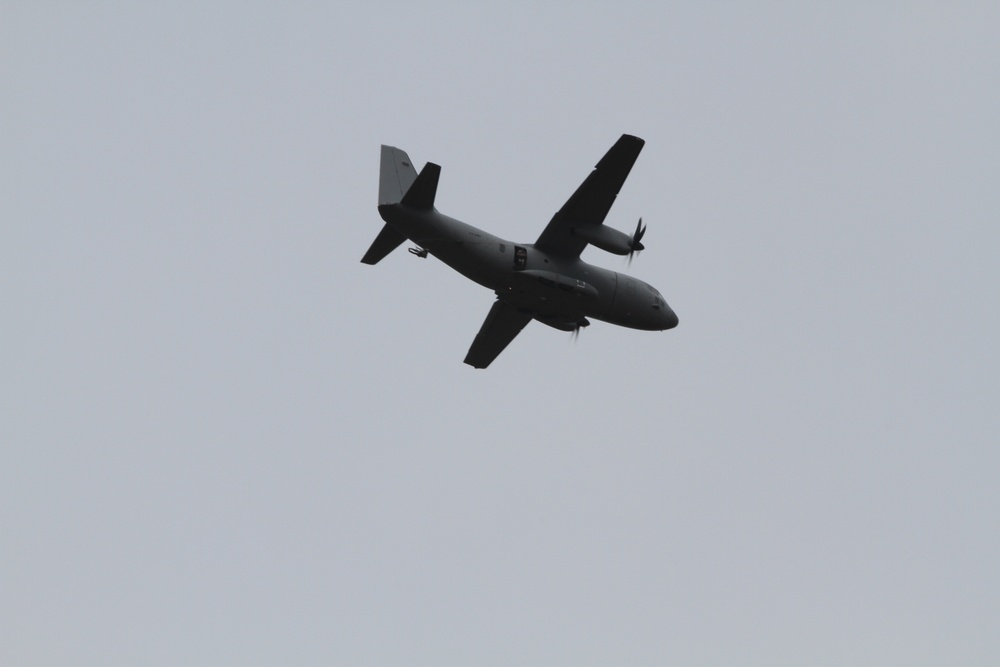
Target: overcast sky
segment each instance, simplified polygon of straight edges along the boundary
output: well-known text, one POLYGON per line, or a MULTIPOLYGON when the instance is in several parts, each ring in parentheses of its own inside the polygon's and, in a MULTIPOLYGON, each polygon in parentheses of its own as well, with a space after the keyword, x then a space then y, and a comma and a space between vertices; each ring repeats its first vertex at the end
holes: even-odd
POLYGON ((988 665, 1000 656, 1000 260, 1000 7, 995 3, 723 3, 82 3, 14 1, 0 6, 0 661, 6 665, 988 665), (583 258, 654 284, 680 316, 678 329, 652 334, 595 322, 578 339, 533 322, 486 371, 461 363, 494 297, 432 258, 420 260, 400 249, 373 268, 358 262, 382 225, 376 210, 380 143, 442 165, 438 209, 510 240, 531 242, 622 132, 647 142, 606 223, 629 233, 643 216, 646 249, 632 265, 591 247, 583 258))

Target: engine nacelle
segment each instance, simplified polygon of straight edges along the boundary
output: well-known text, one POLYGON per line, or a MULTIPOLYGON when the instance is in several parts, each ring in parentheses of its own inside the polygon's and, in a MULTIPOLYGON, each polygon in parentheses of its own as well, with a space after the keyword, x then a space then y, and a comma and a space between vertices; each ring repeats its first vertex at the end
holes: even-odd
POLYGON ((594 225, 580 226, 573 228, 573 234, 585 240, 590 244, 608 252, 618 255, 626 255, 630 252, 632 239, 627 234, 603 225, 594 225))
POLYGON ((589 326, 590 322, 585 318, 575 319, 566 319, 550 318, 536 315, 535 319, 544 324, 558 330, 572 333, 576 333, 582 328, 589 326))

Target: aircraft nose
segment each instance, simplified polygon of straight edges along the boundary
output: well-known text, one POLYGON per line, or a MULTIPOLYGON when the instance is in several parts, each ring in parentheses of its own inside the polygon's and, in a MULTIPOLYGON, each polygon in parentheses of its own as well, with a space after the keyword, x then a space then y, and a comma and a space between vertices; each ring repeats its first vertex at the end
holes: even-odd
POLYGON ((675 312, 667 305, 663 314, 663 330, 675 328, 679 324, 679 319, 675 312))

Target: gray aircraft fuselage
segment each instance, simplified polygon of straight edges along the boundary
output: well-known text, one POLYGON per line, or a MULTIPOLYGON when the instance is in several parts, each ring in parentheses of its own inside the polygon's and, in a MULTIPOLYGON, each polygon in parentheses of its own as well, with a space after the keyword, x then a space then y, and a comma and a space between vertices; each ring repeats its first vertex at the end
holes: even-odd
POLYGON ((417 209, 396 203, 379 205, 378 209, 382 219, 420 247, 466 277, 496 292, 500 298, 544 323, 562 330, 573 331, 587 324, 587 317, 630 328, 645 330, 667 330, 677 326, 678 318, 658 291, 643 281, 587 263, 578 258, 562 258, 548 255, 531 244, 516 244, 440 213, 435 209, 417 209))

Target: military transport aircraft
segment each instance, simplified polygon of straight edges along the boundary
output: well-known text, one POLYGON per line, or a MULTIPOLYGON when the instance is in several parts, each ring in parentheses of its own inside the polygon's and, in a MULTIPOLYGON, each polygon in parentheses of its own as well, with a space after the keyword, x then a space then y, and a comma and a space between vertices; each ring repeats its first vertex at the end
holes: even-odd
POLYGON ((631 328, 646 330, 666 330, 676 327, 679 320, 658 291, 640 280, 583 262, 579 257, 588 244, 618 255, 631 255, 643 249, 641 241, 645 231, 641 218, 632 237, 602 224, 645 142, 638 137, 623 135, 551 220, 534 244, 513 243, 439 213, 434 206, 440 171, 438 164, 427 163, 418 174, 404 150, 382 145, 378 208, 385 225, 361 261, 372 266, 409 238, 417 247, 408 250, 419 258, 431 254, 466 277, 496 292, 497 298, 463 361, 476 368, 486 368, 533 318, 559 330, 577 332, 590 324, 588 317, 631 328))

